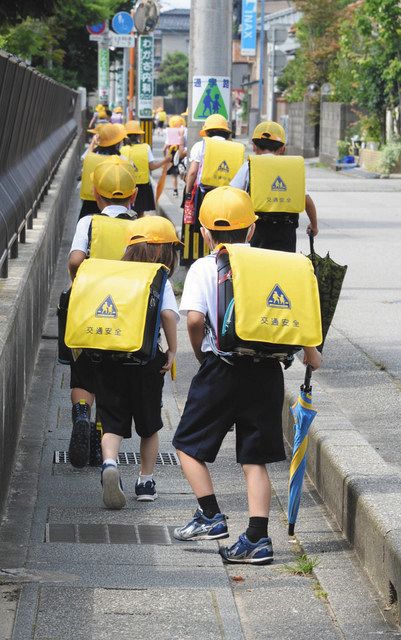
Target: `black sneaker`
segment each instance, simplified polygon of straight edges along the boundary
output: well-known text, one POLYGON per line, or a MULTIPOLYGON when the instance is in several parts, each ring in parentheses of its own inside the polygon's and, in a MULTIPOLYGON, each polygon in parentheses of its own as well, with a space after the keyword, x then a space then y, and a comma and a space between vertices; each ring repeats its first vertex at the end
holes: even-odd
POLYGON ((88 464, 90 452, 90 407, 85 401, 81 401, 73 405, 72 410, 72 417, 73 425, 69 447, 69 460, 73 467, 82 468, 88 464))
POLYGON ((158 497, 156 491, 156 484, 153 479, 148 481, 144 483, 139 481, 139 478, 135 485, 135 489, 136 499, 139 501, 154 501, 158 497))

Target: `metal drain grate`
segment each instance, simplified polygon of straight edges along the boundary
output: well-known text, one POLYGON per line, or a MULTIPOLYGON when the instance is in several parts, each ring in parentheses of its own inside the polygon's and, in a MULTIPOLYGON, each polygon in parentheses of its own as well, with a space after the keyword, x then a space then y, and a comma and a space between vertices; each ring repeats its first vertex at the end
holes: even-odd
POLYGON ((140 524, 136 525, 110 524, 82 524, 60 523, 47 523, 46 527, 45 542, 50 543, 124 544, 170 545, 177 542, 172 535, 173 526, 169 527, 165 525, 156 525, 140 524))
MULTIPOLYGON (((140 452, 119 452, 118 464, 123 465, 139 465, 141 460, 140 452)), ((156 464, 161 465, 180 466, 180 463, 177 454, 170 452, 159 452, 157 457, 156 464)), ((68 451, 58 451, 54 451, 53 464, 64 464, 69 463, 68 451)))

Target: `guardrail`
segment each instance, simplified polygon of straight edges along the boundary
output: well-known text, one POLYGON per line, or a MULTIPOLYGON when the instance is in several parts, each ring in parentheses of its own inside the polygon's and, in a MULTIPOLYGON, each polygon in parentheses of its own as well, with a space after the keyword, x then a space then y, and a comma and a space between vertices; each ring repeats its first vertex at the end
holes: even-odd
POLYGON ((0 50, 0 252, 0 278, 8 277, 8 259, 18 257, 18 242, 25 243, 26 230, 31 228, 40 203, 58 166, 76 133, 77 127, 74 114, 78 93, 45 76, 10 54, 0 50))

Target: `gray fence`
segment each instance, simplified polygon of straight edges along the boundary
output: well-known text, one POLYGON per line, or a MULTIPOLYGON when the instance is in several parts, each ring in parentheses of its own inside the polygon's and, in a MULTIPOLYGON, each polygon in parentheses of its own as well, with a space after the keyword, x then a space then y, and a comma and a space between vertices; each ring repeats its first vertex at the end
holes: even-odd
POLYGON ((78 94, 41 74, 10 54, 0 50, 0 248, 0 277, 8 277, 8 259, 18 257, 18 242, 25 242, 25 230, 32 227, 32 221, 42 198, 77 129, 73 114, 78 94))

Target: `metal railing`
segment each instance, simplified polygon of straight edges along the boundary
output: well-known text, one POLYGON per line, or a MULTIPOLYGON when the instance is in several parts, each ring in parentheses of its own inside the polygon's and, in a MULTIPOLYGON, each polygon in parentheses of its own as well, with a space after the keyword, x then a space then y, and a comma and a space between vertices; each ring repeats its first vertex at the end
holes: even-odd
POLYGON ((7 278, 9 258, 18 258, 18 242, 25 242, 26 229, 31 229, 40 203, 53 177, 77 130, 77 124, 74 118, 75 105, 78 93, 45 76, 10 54, 0 50, 0 252, 0 277, 7 278))

